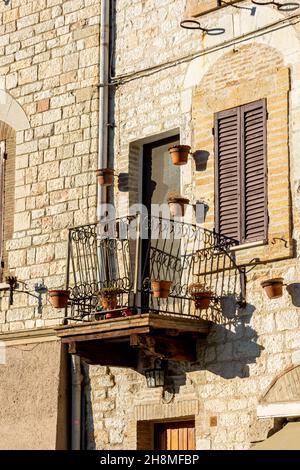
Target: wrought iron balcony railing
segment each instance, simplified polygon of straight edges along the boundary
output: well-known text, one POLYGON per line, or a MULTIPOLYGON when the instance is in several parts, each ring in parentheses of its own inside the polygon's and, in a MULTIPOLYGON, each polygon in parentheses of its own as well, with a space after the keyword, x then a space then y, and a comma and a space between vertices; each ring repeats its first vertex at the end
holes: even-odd
POLYGON ((107 311, 103 310, 99 296, 99 291, 107 287, 119 289, 118 304, 115 310, 125 315, 154 312, 159 314, 207 319, 218 323, 226 321, 226 317, 233 317, 237 310, 237 304, 244 300, 244 271, 236 265, 232 248, 238 242, 198 226, 177 221, 153 217, 149 218, 138 215, 125 217, 101 223, 72 228, 69 233, 69 241, 67 287, 71 291, 70 302, 66 315, 68 319, 86 321, 104 318, 107 311), (205 291, 209 293, 209 307, 199 309, 191 292, 191 284, 199 283, 205 291), (171 287, 168 298, 156 298, 152 291, 152 280, 171 280, 171 287))

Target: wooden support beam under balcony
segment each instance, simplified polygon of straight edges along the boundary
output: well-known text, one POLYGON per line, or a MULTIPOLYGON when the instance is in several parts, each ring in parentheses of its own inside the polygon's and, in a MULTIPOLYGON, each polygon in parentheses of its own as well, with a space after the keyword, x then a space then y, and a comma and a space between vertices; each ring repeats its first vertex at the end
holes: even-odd
POLYGON ((69 353, 80 355, 87 363, 111 366, 137 368, 138 353, 141 349, 146 355, 177 361, 196 361, 196 338, 205 338, 209 333, 211 322, 197 318, 181 318, 177 316, 158 315, 150 314, 137 315, 87 323, 76 323, 71 325, 56 327, 56 333, 69 348, 69 353))

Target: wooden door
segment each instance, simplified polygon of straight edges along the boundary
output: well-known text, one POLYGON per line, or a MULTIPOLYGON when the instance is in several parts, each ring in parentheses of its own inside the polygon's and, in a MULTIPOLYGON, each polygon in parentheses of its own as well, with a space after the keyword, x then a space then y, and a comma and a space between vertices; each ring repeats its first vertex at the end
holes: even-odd
POLYGON ((154 428, 155 446, 155 450, 182 450, 180 451, 189 450, 195 450, 195 425, 194 421, 186 421, 184 422, 168 423, 160 424, 156 424, 154 428))

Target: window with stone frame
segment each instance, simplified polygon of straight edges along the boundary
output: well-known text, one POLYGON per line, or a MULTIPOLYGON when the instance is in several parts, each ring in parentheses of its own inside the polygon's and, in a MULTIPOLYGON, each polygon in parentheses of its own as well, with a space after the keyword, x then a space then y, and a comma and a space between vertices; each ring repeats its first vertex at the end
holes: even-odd
POLYGON ((214 129, 215 149, 215 205, 216 227, 217 232, 237 240, 242 244, 243 243, 267 240, 268 215, 267 210, 267 166, 266 162, 267 148, 267 120, 266 99, 216 113, 214 129))
POLYGON ((0 264, 0 283, 8 272, 8 255, 6 249, 6 242, 12 238, 13 234, 14 215, 15 205, 15 166, 16 140, 15 131, 4 122, 0 122, 0 264))

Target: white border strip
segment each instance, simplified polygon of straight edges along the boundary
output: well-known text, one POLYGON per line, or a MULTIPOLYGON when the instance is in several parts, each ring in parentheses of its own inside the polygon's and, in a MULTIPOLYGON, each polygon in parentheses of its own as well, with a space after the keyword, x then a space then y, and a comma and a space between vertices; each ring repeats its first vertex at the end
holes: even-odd
POLYGON ((298 402, 289 402, 275 403, 263 405, 257 405, 257 417, 261 419, 273 418, 280 417, 300 417, 300 401, 298 402))

